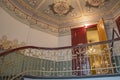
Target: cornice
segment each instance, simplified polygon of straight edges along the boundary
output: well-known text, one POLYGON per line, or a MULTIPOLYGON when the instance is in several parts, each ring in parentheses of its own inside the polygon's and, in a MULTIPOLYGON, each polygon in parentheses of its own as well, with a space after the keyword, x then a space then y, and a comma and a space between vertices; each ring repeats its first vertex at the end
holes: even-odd
POLYGON ((37 20, 30 15, 27 14, 18 9, 16 9, 16 7, 11 4, 6 0, 1 0, 0 3, 0 7, 2 8, 13 17, 19 21, 27 25, 32 28, 45 32, 55 36, 59 36, 58 33, 59 35, 58 28, 54 27, 53 25, 47 24, 38 20, 37 20))
MULTIPOLYGON (((61 21, 63 20, 59 21, 61 20, 52 19, 48 16, 45 15, 41 13, 39 13, 36 11, 34 11, 38 14, 40 15, 38 16, 44 16, 42 17, 49 19, 47 20, 51 20, 55 22, 57 23, 55 24, 59 24, 61 25, 57 25, 50 23, 44 22, 44 21, 37 18, 32 15, 34 14, 29 14, 24 11, 16 6, 10 1, 12 0, 0 0, 0 6, 7 12, 16 19, 21 22, 27 25, 32 28, 48 33, 55 36, 64 36, 69 35, 71 34, 70 29, 71 31, 71 28, 78 26, 79 28, 79 26, 84 24, 84 22, 88 22, 97 23, 98 19, 98 16, 102 17, 103 15, 103 12, 101 16, 101 14, 93 14, 92 16, 85 14, 87 15, 83 15, 84 13, 83 8, 81 4, 76 4, 79 5, 80 8, 79 8, 81 12, 79 12, 83 14, 82 15, 78 17, 74 17, 70 19, 68 19, 61 21), (89 22, 88 20, 81 19, 85 17, 90 18, 89 22), (96 21, 93 20, 92 17, 95 17, 96 21), (62 23, 63 25, 60 24, 62 23)), ((110 15, 111 14, 117 9, 120 7, 120 0, 110 11, 106 11, 104 14, 106 15, 110 15)), ((38 9, 41 5, 42 7, 42 3, 45 1, 43 0, 43 2, 36 7, 38 9)), ((25 7, 25 4, 22 0, 21 0, 17 0, 20 1, 24 4, 25 7)), ((33 9, 29 7, 29 6, 28 6, 25 8, 33 9)), ((81 3, 78 0, 76 1, 79 3, 81 3)))

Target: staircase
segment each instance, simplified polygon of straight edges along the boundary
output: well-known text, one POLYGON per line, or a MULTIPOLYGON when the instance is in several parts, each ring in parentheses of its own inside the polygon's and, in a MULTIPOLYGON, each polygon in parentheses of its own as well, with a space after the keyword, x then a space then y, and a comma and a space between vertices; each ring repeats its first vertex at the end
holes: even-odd
MULTIPOLYGON (((77 45, 78 46, 73 46, 54 48, 49 48, 30 46, 25 46, 12 49, 4 50, 3 51, 1 47, 0 50, 0 80, 25 80, 23 79, 27 77, 26 76, 30 78, 31 76, 34 77, 39 77, 40 80, 42 79, 46 80, 46 79, 50 80, 55 79, 67 79, 72 80, 72 78, 74 78, 73 80, 76 80, 80 78, 88 78, 91 80, 92 80, 91 77, 101 77, 102 80, 103 76, 107 77, 110 76, 116 76, 116 75, 120 76, 120 47, 119 43, 120 41, 120 37, 116 38, 111 40, 93 43, 77 45), (75 52, 77 54, 72 54, 75 52)), ((117 79, 115 80, 120 80, 118 79, 117 79)))

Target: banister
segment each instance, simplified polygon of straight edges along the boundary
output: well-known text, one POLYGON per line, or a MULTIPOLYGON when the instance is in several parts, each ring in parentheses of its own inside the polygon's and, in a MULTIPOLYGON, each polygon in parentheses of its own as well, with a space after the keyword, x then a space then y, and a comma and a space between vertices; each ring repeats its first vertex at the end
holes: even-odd
POLYGON ((112 42, 120 40, 120 37, 110 40, 98 42, 90 43, 83 44, 75 46, 72 46, 60 47, 53 48, 43 47, 29 46, 18 47, 18 48, 7 50, 3 52, 0 53, 0 57, 3 56, 4 56, 10 53, 15 51, 29 48, 36 49, 50 50, 54 50, 65 49, 71 48, 84 47, 94 45, 103 44, 112 42))
POLYGON ((114 46, 115 47, 111 47, 112 42, 116 43, 115 44, 119 43, 120 37, 117 37, 117 38, 105 41, 90 43, 86 44, 82 44, 74 46, 56 47, 51 48, 47 47, 26 46, 16 48, 8 50, 5 51, 0 53, 0 75, 2 80, 21 80, 22 77, 26 75, 32 76, 31 75, 43 77, 75 77, 79 76, 80 77, 84 77, 98 75, 116 74, 120 73, 120 54, 119 56, 120 50, 120 46, 119 44, 114 46), (111 55, 111 48, 113 51, 113 55, 111 55), (114 59, 114 62, 111 60, 114 59))

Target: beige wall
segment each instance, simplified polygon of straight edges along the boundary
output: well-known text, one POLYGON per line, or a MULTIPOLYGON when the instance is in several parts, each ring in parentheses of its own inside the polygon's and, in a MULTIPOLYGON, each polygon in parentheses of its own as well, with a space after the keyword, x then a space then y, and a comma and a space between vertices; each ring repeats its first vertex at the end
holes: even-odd
POLYGON ((71 46, 71 35, 66 35, 68 36, 62 36, 58 38, 58 46, 60 47, 67 46, 71 46))
POLYGON ((1 36, 6 35, 8 38, 9 39, 11 40, 16 39, 20 42, 24 42, 28 45, 40 46, 45 47, 57 47, 58 45, 58 37, 42 32, 31 28, 29 26, 22 23, 12 17, 1 8, 0 9, 0 37, 3 37, 1 36))

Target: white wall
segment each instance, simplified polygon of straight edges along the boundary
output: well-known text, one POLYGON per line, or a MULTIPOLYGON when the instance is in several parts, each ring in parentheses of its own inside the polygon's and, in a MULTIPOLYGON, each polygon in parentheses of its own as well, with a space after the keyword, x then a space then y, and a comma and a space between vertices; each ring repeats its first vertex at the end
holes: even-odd
POLYGON ((58 42, 58 46, 61 47, 67 46, 71 46, 71 35, 66 35, 68 36, 63 36, 59 37, 58 42))
POLYGON ((36 45, 42 47, 58 47, 58 37, 51 35, 47 33, 42 32, 35 29, 32 29, 31 27, 28 37, 28 44, 31 45, 36 45))
POLYGON ((8 35, 6 36, 10 39, 15 39, 15 38, 19 40, 19 41, 23 41, 26 42, 26 38, 29 28, 29 27, 23 24, 22 24, 18 21, 14 19, 9 15, 1 8, 0 9, 0 37, 4 35, 8 35))
POLYGON ((45 47, 57 47, 58 45, 58 37, 42 32, 31 28, 29 26, 22 23, 15 19, 7 13, 0 7, 0 39, 3 35, 7 35, 8 39, 14 40, 12 39, 18 39, 19 42, 24 42, 28 45, 31 45, 45 47))

